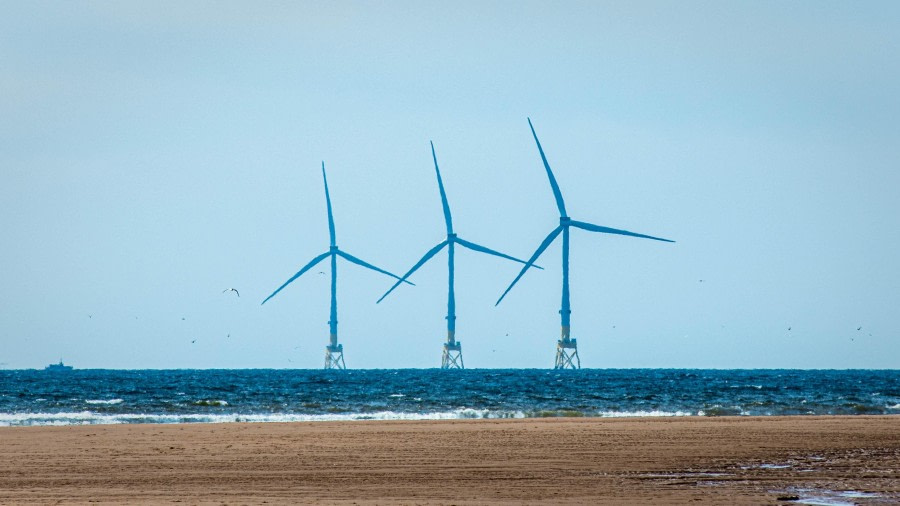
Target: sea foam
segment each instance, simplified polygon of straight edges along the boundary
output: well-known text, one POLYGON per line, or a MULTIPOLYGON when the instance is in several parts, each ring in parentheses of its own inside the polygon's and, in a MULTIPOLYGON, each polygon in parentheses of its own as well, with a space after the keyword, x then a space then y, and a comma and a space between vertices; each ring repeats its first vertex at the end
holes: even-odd
POLYGON ((639 417, 809 415, 900 415, 900 371, 682 370, 621 370, 585 369, 578 371, 532 370, 479 370, 446 371, 430 370, 349 370, 345 371, 293 370, 75 370, 66 375, 48 374, 41 370, 0 371, 0 425, 58 425, 130 423, 217 423, 241 421, 259 422, 584 417, 622 418, 639 417))
MULTIPOLYGON (((256 414, 227 413, 221 414, 198 413, 178 414, 157 414, 135 413, 105 414, 90 411, 50 413, 0 413, 0 426, 44 426, 152 423, 222 423, 241 422, 264 423, 350 421, 383 420, 445 420, 468 419, 518 419, 537 416, 520 411, 508 411, 481 409, 462 408, 456 410, 437 412, 406 412, 384 411, 367 413, 303 414, 286 413, 256 414)), ((695 416, 693 412, 650 410, 648 411, 603 411, 589 416, 609 418, 652 417, 672 417, 695 416)), ((568 415, 561 414, 557 416, 564 417, 568 415)))
POLYGON ((203 413, 183 414, 151 414, 131 413, 111 414, 97 413, 89 411, 52 413, 0 413, 0 426, 48 426, 122 424, 141 423, 222 423, 241 422, 264 423, 384 420, 438 420, 473 419, 524 418, 525 413, 469 409, 465 408, 446 412, 412 413, 386 411, 367 413, 339 414, 291 414, 287 413, 267 414, 207 414, 203 413))
POLYGON ((100 405, 113 405, 122 403, 125 400, 116 398, 117 399, 111 399, 105 400, 101 399, 93 400, 85 400, 85 404, 100 405))

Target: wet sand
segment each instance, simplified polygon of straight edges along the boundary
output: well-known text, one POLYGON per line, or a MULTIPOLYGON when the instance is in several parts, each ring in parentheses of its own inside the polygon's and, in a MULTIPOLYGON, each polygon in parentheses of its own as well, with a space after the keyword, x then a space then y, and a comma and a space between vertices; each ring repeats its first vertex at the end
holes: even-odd
POLYGON ((0 503, 104 502, 109 503, 164 502, 250 504, 272 503, 443 504, 549 503, 596 504, 696 503, 733 504, 789 504, 788 498, 854 492, 839 500, 849 503, 874 504, 900 503, 900 416, 800 417, 723 418, 555 419, 230 424, 130 425, 48 427, 0 427, 0 503))

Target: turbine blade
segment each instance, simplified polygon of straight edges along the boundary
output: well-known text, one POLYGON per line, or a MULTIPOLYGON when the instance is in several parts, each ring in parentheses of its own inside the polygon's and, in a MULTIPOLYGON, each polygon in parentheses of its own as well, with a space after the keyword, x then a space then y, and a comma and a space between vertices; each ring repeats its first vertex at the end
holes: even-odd
MULTIPOLYGON (((354 256, 340 250, 336 250, 336 254, 355 264, 362 266, 381 273, 389 276, 399 280, 401 278, 396 275, 366 262, 354 256)), ((402 281, 413 286, 414 284, 407 281, 402 281)))
POLYGON ((501 296, 495 304, 496 307, 501 302, 505 296, 524 274, 528 269, 562 231, 564 227, 560 225, 549 234, 539 246, 517 276, 501 296))
POLYGON ((540 155, 547 173, 556 201, 561 217, 567 217, 565 206, 561 192, 557 182, 552 172, 541 145, 536 134, 530 119, 528 117, 528 122, 540 153, 540 155))
POLYGON ((262 302, 261 305, 265 304, 268 300, 272 298, 289 284, 295 280, 318 263, 329 256, 331 254, 330 251, 322 254, 314 258, 299 271, 289 279, 262 302))
POLYGON ((332 209, 325 171, 324 160, 322 163, 322 170, 326 199, 328 217, 330 240, 330 246, 336 246, 335 231, 332 209))
MULTIPOLYGON (((496 256, 524 264, 527 262, 525 261, 488 248, 465 240, 457 237, 456 242, 469 249, 478 252, 480 252, 496 256)), ((543 268, 537 265, 531 265, 535 268, 543 270, 543 268)))
POLYGON ((384 294, 378 300, 376 303, 379 303, 398 286, 436 254, 449 243, 447 241, 443 241, 430 250, 408 271, 384 294))
POLYGON ((446 225, 448 235, 453 233, 452 228, 452 220, 449 206, 444 187, 442 183, 442 179, 440 174, 433 144, 431 141, 431 146, 434 162, 440 193, 446 225))
POLYGON ((579 228, 590 231, 603 233, 623 235, 660 241, 674 243, 675 241, 667 239, 646 235, 618 229, 596 225, 584 222, 576 221, 572 220, 569 225, 579 228))

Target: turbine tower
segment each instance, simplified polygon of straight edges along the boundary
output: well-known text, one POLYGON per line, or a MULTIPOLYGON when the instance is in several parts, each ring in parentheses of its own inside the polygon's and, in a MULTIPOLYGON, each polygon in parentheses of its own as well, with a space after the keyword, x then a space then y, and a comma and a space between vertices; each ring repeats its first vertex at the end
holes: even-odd
POLYGON ((445 247, 448 247, 448 307, 446 319, 447 323, 447 339, 443 346, 442 361, 441 369, 457 368, 462 369, 464 365, 461 350, 461 343, 455 339, 455 322, 456 318, 455 307, 454 273, 455 244, 459 245, 474 251, 488 254, 525 264, 525 261, 473 243, 460 238, 453 231, 451 213, 437 163, 434 147, 432 141, 431 147, 446 226, 447 239, 431 249, 377 301, 379 303, 398 286, 430 259, 445 247))
POLYGON ((324 259, 330 257, 331 265, 331 298, 329 326, 330 330, 329 343, 326 347, 325 362, 325 369, 346 369, 343 354, 343 345, 338 343, 337 326, 337 257, 339 256, 350 262, 387 275, 399 280, 398 276, 368 263, 339 249, 336 244, 334 224, 330 199, 325 171, 324 162, 322 162, 322 171, 326 200, 330 240, 330 246, 329 250, 315 257, 307 264, 264 300, 260 305, 264 304, 291 283, 324 259))
POLYGON ((670 240, 573 220, 567 215, 564 202, 561 193, 529 117, 528 122, 535 140, 553 192, 560 215, 559 226, 552 230, 538 247, 521 271, 498 300, 496 304, 500 303, 506 295, 550 244, 562 233, 563 238, 562 249, 562 299, 560 312, 561 318, 561 336, 558 342, 554 369, 580 369, 580 359, 577 352, 577 340, 570 337, 570 314, 571 316, 569 289, 569 232, 572 227, 594 232, 622 235, 668 242, 676 242, 670 240))

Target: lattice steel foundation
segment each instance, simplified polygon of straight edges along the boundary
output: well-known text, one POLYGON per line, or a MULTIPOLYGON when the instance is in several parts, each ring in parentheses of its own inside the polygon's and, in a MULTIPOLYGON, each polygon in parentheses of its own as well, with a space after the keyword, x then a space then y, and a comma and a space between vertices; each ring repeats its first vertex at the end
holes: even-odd
POLYGON ((461 343, 455 340, 454 335, 448 335, 448 341, 443 345, 442 362, 441 369, 464 369, 464 365, 461 350, 461 343))
POLYGON ((326 346, 325 363, 324 369, 338 369, 342 370, 346 368, 343 356, 343 347, 341 343, 336 345, 330 345, 326 346))
POLYGON ((558 340, 556 356, 554 369, 580 369, 580 360, 577 349, 577 340, 569 338, 569 327, 562 327, 562 337, 558 340))

